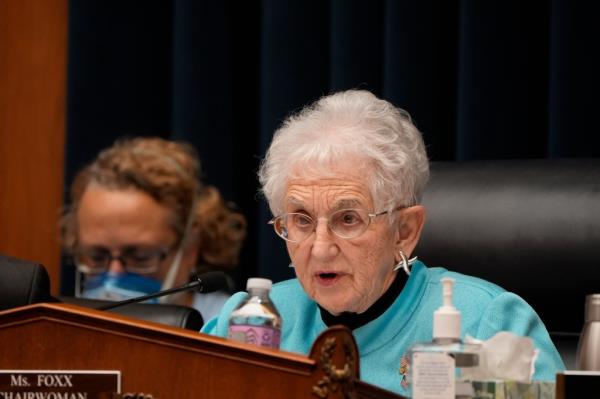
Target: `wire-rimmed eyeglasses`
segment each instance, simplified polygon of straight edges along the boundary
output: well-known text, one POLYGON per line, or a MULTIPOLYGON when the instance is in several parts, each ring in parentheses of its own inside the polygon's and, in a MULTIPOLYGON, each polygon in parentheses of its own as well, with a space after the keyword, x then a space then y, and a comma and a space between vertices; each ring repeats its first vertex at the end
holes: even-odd
MULTIPOLYGON (((327 218, 327 224, 330 230, 337 236, 344 239, 351 239, 356 238, 364 233, 375 218, 390 212, 384 211, 376 213, 370 213, 363 209, 341 209, 330 214, 327 218)), ((287 241, 295 243, 301 242, 311 235, 316 229, 317 225, 317 221, 306 213, 284 213, 271 219, 268 223, 273 225, 275 231, 278 236, 287 241)), ((402 206, 393 210, 396 211, 402 209, 402 206)))
POLYGON ((174 246, 168 249, 146 248, 140 248, 136 247, 126 248, 117 256, 113 255, 108 249, 100 248, 80 248, 72 255, 79 271, 88 274, 98 274, 108 271, 110 264, 113 260, 118 260, 126 271, 139 274, 149 274, 158 271, 161 263, 173 249, 174 246))

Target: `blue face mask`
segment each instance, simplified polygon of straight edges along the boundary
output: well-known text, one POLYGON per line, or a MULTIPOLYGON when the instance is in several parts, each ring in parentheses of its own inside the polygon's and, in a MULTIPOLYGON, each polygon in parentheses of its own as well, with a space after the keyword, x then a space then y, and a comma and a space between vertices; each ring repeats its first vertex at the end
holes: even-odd
MULTIPOLYGON (((88 276, 84 283, 84 288, 81 296, 85 298, 118 301, 149 294, 159 291, 161 288, 161 282, 157 280, 137 274, 128 272, 119 274, 114 274, 106 272, 93 276, 88 276)), ((146 302, 154 303, 158 303, 157 298, 146 302)))

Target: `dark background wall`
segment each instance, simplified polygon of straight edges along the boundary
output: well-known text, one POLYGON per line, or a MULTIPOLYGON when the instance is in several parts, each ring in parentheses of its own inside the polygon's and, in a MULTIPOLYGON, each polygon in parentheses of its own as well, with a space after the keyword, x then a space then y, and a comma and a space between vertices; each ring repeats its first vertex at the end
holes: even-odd
MULTIPOLYGON (((329 92, 351 88, 365 88, 409 111, 423 134, 432 160, 463 160, 513 158, 555 158, 600 157, 600 150, 594 97, 598 88, 598 2, 558 0, 427 0, 411 1, 305 0, 221 1, 183 0, 112 1, 71 0, 69 8, 68 98, 65 191, 75 172, 119 136, 154 135, 189 141, 196 146, 203 162, 205 182, 216 185, 227 199, 236 202, 249 220, 249 238, 244 248, 241 281, 255 274, 280 280, 291 276, 283 244, 265 223, 271 217, 258 193, 255 171, 276 127, 287 114, 329 92)), ((71 270, 63 269, 63 292, 70 292, 71 270)))

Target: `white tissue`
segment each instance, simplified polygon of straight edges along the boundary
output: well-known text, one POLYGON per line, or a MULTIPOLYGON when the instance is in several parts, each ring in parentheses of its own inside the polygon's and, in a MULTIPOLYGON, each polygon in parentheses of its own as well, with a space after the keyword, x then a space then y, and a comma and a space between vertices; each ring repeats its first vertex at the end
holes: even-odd
POLYGON ((533 342, 530 337, 522 337, 510 332, 499 332, 488 340, 481 341, 466 335, 465 343, 479 344, 481 348, 478 367, 463 368, 461 378, 468 380, 511 380, 526 383, 530 383, 535 370, 535 361, 540 351, 534 347, 533 342))

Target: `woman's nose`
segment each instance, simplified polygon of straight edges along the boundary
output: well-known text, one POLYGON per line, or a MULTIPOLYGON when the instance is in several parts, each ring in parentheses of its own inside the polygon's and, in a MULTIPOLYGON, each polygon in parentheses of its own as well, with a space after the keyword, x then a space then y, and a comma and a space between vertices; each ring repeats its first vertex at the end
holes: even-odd
POLYGON ((120 274, 125 273, 125 268, 122 262, 119 258, 112 258, 108 266, 108 270, 109 274, 120 274))
POLYGON ((336 241, 336 237, 330 229, 326 220, 319 220, 315 229, 315 237, 312 246, 311 254, 320 260, 326 260, 336 256, 339 251, 336 241))

